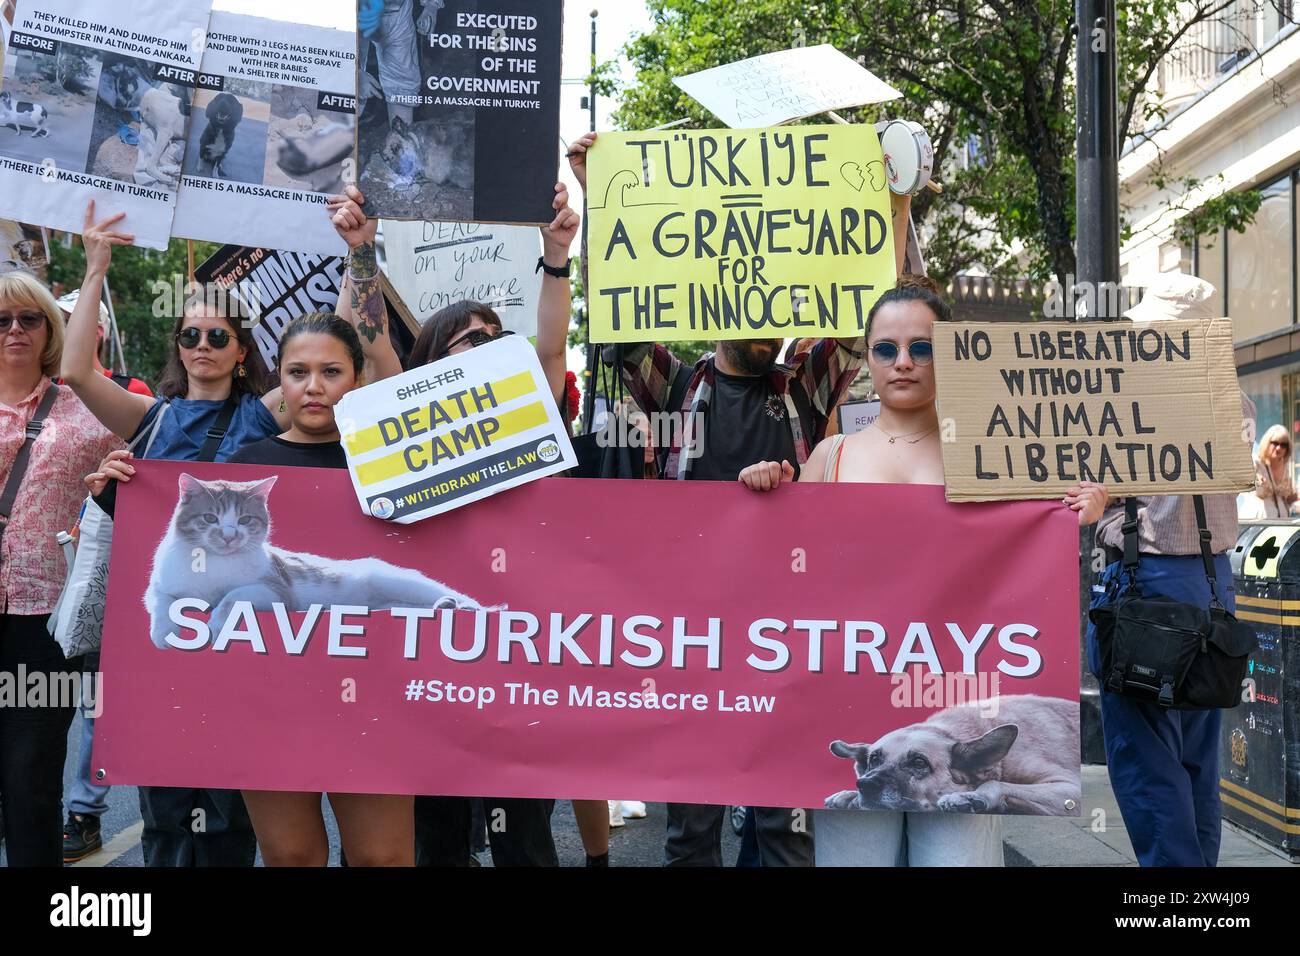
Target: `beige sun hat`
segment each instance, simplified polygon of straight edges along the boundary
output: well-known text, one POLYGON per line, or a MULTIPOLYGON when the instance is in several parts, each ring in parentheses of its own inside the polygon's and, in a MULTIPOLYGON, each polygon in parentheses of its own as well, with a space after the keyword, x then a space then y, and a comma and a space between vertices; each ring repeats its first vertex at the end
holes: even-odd
POLYGON ((1200 320, 1220 317, 1211 306, 1211 301, 1217 293, 1215 286, 1203 279, 1181 272, 1170 272, 1156 275, 1152 277, 1139 304, 1125 312, 1123 316, 1137 322, 1147 322, 1161 320, 1200 320))
MULTIPOLYGON (((79 299, 79 290, 75 290, 58 298, 57 303, 66 316, 70 317, 79 299)), ((107 306, 100 300, 99 307, 99 317, 98 322, 101 327, 107 328, 111 322, 107 306)))

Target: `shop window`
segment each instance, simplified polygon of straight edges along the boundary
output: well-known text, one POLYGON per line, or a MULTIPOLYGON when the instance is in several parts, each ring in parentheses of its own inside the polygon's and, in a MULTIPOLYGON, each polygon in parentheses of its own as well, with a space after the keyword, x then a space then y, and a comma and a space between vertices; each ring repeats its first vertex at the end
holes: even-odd
POLYGON ((1294 282, 1292 275, 1292 218, 1294 211, 1289 175, 1261 189, 1262 201, 1254 222, 1243 233, 1229 232, 1227 253, 1228 267, 1228 315, 1233 319, 1234 339, 1240 341, 1257 337, 1291 325, 1293 320, 1292 301, 1294 282))
MULTIPOLYGON (((1225 286, 1225 271, 1226 263, 1225 250, 1226 244, 1221 230, 1216 234, 1198 237, 1197 248, 1196 275, 1212 284, 1217 292, 1210 304, 1215 315, 1227 314, 1224 304, 1223 293, 1225 286)), ((1240 339, 1239 334, 1233 337, 1240 339)))

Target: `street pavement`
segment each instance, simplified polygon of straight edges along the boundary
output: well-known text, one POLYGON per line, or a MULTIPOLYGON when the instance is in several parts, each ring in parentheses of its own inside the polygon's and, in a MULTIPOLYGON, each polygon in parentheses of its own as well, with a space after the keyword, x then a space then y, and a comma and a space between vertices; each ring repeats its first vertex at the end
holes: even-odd
MULTIPOLYGON (((144 866, 140 839, 143 826, 140 815, 137 789, 133 787, 116 787, 109 790, 108 810, 101 819, 104 849, 88 857, 76 866, 144 866)), ((610 831, 610 861, 613 866, 661 866, 666 819, 664 804, 648 804, 646 819, 627 820, 626 826, 610 831)), ((561 866, 585 866, 585 855, 570 802, 558 801, 552 819, 552 828, 561 866)), ((65 764, 64 791, 69 792, 76 767, 76 755, 80 732, 79 723, 74 720, 68 739, 68 759, 65 764)), ((326 800, 324 807, 324 816, 331 846, 330 865, 338 865, 340 845, 337 826, 326 800)), ((723 828, 723 857, 727 865, 733 865, 739 850, 739 839, 727 825, 723 828)), ((478 856, 482 865, 491 867, 491 853, 485 852, 478 856)), ((257 865, 262 865, 259 853, 257 865)), ((620 795, 631 798, 636 795, 620 795)))
MULTIPOLYGON (((1088 765, 1083 768, 1083 816, 1076 818, 1009 816, 1003 820, 1005 858, 1008 866, 1137 866, 1137 862, 1103 766, 1088 765)), ((109 809, 102 819, 105 847, 76 866, 143 866, 140 838, 142 829, 136 787, 115 787, 109 792, 109 809)), ((661 866, 665 821, 664 804, 647 804, 647 817, 611 831, 610 860, 612 866, 661 866)), ((1219 865, 1283 867, 1293 865, 1251 838, 1225 823, 1219 865)), ((583 866, 586 859, 569 801, 558 801, 551 822, 561 866, 583 866)), ((723 829, 723 858, 728 867, 735 864, 740 842, 728 823, 723 829)), ((326 801, 324 814, 331 847, 331 866, 339 863, 339 841, 337 827, 326 801)), ((65 766, 65 793, 71 786, 79 729, 75 721, 69 737, 69 759, 65 766)), ((479 854, 481 865, 491 866, 490 852, 479 854)))

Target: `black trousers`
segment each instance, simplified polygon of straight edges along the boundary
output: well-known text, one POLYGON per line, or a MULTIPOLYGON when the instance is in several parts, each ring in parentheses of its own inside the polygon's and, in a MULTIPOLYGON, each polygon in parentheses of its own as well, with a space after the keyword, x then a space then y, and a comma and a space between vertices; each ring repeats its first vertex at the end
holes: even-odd
MULTIPOLYGON (((722 866, 721 835, 726 810, 723 806, 695 804, 670 803, 666 806, 668 819, 665 846, 665 866, 722 866)), ((760 865, 766 867, 814 867, 813 818, 811 812, 779 808, 750 807, 749 812, 754 819, 760 865)))
POLYGON ((0 615, 0 680, 9 685, 0 695, 0 810, 4 818, 7 865, 63 867, 63 839, 62 788, 67 736, 77 701, 60 699, 52 692, 59 682, 51 676, 80 671, 80 659, 66 660, 60 647, 47 630, 48 615, 0 615), (40 706, 17 706, 36 702, 28 697, 31 676, 44 675, 47 694, 40 706), (20 681, 20 664, 26 677, 20 681))
MULTIPOLYGON (((555 867, 559 865, 550 823, 555 800, 527 798, 482 798, 493 862, 495 867, 555 867)), ((417 796, 415 802, 416 865, 431 867, 470 866, 473 839, 473 797, 417 796)))
POLYGON ((141 813, 144 825, 142 844, 145 865, 152 867, 252 867, 256 856, 256 837, 242 797, 238 790, 211 790, 165 787, 139 787, 141 813))

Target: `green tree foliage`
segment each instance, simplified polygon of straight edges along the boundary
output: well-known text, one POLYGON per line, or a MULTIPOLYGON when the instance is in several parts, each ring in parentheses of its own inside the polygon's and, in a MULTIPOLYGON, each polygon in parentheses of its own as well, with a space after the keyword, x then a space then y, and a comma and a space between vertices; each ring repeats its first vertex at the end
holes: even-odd
MULTIPOLYGON (((798 4, 782 0, 648 0, 654 28, 628 42, 625 52, 636 69, 636 82, 623 90, 615 120, 622 129, 642 129, 687 117, 706 127, 718 122, 672 83, 672 78, 755 55, 796 46, 830 43, 902 91, 904 100, 848 112, 851 119, 863 123, 897 115, 922 121, 934 140, 944 194, 924 193, 914 201, 913 216, 930 237, 926 252, 931 273, 942 279, 977 265, 996 273, 1041 279, 1074 273, 1074 0, 828 0, 798 4)), ((1140 0, 1118 4, 1119 124, 1121 148, 1145 128, 1164 119, 1157 101, 1146 95, 1159 64, 1195 24, 1228 17, 1229 0, 1140 0)), ((1249 221, 1249 202, 1212 202, 1201 217, 1240 229, 1249 221)))
MULTIPOLYGON (((152 385, 157 380, 166 360, 167 341, 183 297, 188 272, 186 240, 173 239, 164 252, 132 247, 115 249, 108 281, 128 371, 152 385), (182 299, 177 301, 178 283, 182 299)), ((50 280, 52 285, 61 285, 65 292, 81 287, 85 265, 84 251, 78 239, 61 236, 51 242, 50 280)), ((215 243, 195 242, 195 262, 199 264, 221 247, 215 243)))

